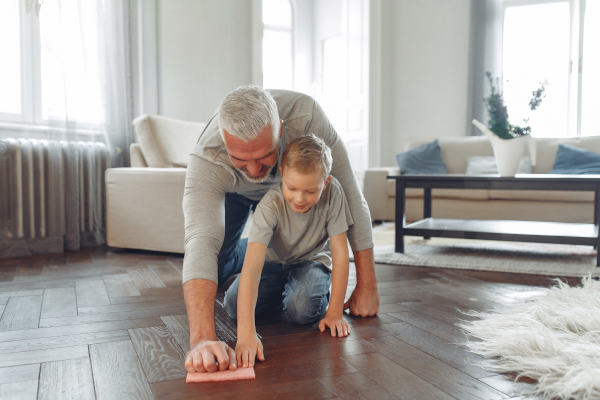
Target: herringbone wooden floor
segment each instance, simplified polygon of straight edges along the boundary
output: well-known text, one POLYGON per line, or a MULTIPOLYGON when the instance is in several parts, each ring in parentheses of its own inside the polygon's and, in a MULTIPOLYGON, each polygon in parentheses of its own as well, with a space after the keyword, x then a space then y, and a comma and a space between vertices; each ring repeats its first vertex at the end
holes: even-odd
MULTIPOLYGON (((187 319, 181 284, 182 257, 170 254, 119 250, 104 247, 57 255, 0 260, 0 399, 119 399, 252 398, 321 399, 329 398, 384 399, 493 399, 516 398, 531 385, 527 382, 513 383, 510 377, 487 372, 473 364, 479 359, 457 344, 464 340, 461 331, 454 325, 459 318, 466 318, 459 310, 482 310, 534 294, 539 287, 552 284, 546 277, 381 265, 377 265, 381 305, 379 316, 369 318, 346 317, 351 325, 351 336, 342 340, 317 331, 316 325, 298 326, 287 321, 283 312, 257 318, 258 332, 263 338, 266 361, 256 365, 256 380, 202 384, 186 384, 183 358, 189 348, 187 319)), ((219 337, 234 346, 236 337, 235 325, 217 304, 216 323, 219 337)), ((349 290, 357 281, 352 273, 349 290)), ((224 294, 220 289, 218 303, 224 294)))

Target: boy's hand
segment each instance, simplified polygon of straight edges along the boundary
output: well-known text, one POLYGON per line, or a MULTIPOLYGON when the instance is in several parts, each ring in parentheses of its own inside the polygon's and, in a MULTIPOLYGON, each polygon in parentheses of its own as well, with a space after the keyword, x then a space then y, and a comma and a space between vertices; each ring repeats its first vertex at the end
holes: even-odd
POLYGON ((265 361, 263 346, 260 340, 256 334, 253 334, 247 337, 239 336, 235 351, 238 365, 239 366, 244 368, 253 367, 255 362, 255 357, 261 361, 265 361))
POLYGON ((334 316, 326 314, 325 318, 320 321, 319 326, 319 330, 323 333, 326 329, 326 327, 329 327, 332 337, 338 336, 339 337, 345 337, 349 335, 349 327, 347 323, 343 320, 341 315, 339 316, 334 316))

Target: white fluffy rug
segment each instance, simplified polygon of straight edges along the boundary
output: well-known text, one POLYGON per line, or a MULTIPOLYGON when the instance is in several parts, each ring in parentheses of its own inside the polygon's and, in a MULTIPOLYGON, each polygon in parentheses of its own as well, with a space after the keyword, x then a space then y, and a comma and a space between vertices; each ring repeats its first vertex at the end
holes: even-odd
POLYGON ((479 270, 559 276, 583 277, 589 275, 600 276, 600 268, 595 267, 596 259, 596 251, 590 246, 560 245, 536 243, 526 243, 438 238, 424 240, 420 237, 405 237, 405 253, 401 254, 394 251, 395 229, 394 223, 385 223, 374 228, 373 233, 375 244, 375 261, 380 263, 415 266, 479 270))
POLYGON ((600 282, 587 277, 583 279, 581 286, 573 287, 558 281, 556 286, 546 291, 546 295, 510 304, 490 312, 481 313, 473 312, 467 313, 481 319, 460 325, 468 334, 482 341, 470 341, 467 345, 471 351, 485 358, 482 367, 488 370, 501 373, 516 373, 520 376, 526 376, 538 381, 533 394, 546 399, 600 399, 600 282))

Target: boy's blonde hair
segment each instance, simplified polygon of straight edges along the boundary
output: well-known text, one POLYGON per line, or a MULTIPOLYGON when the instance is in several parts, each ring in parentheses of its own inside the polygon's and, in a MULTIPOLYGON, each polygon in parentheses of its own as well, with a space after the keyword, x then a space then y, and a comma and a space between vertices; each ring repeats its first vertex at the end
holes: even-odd
POLYGON ((313 134, 300 137, 294 140, 287 145, 282 157, 282 169, 286 167, 292 169, 301 174, 311 174, 317 172, 321 174, 324 180, 330 175, 333 161, 330 148, 326 145, 324 141, 313 134))

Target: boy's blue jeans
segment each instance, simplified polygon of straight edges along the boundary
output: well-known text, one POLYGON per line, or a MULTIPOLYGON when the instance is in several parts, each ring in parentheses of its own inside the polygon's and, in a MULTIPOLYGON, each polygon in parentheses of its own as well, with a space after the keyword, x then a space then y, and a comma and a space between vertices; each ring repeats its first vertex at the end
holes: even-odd
MULTIPOLYGON (((326 311, 329 303, 329 289, 331 282, 331 273, 322 263, 311 261, 305 261, 292 265, 287 265, 265 262, 260 280, 255 314, 258 314, 283 303, 284 310, 293 322, 301 324, 311 323, 321 318, 326 311)), ((225 203, 225 234, 224 241, 218 256, 218 276, 220 285, 233 275, 241 272, 247 246, 247 239, 239 239, 250 212, 258 203, 236 193, 227 193, 225 203)), ((239 276, 225 293, 224 307, 231 317, 237 318, 237 298, 239 283, 239 276)))

